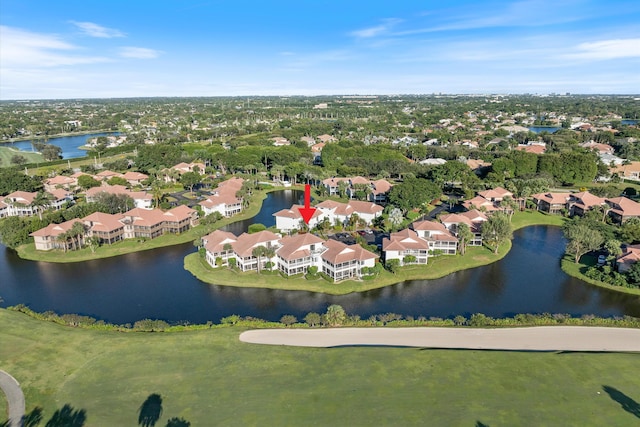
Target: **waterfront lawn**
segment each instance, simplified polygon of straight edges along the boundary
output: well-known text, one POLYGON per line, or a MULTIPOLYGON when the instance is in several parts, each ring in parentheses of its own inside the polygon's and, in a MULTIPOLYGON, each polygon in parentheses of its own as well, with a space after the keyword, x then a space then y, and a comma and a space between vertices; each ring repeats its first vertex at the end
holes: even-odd
POLYGON ((585 255, 581 258, 579 264, 575 264, 573 255, 565 254, 561 261, 561 268, 566 274, 579 279, 592 285, 624 293, 640 296, 640 289, 636 288, 629 288, 618 286, 614 286, 607 283, 592 279, 584 275, 584 274, 589 267, 596 265, 597 260, 594 256, 585 255))
POLYGON ((266 274, 254 272, 238 272, 224 267, 218 268, 213 268, 197 253, 189 254, 184 261, 184 267, 201 281, 212 284, 241 287, 281 289, 286 290, 303 290, 338 295, 365 291, 383 287, 409 280, 419 280, 440 278, 454 272, 484 265, 497 261, 506 255, 511 247, 511 241, 501 246, 497 255, 485 247, 469 247, 465 255, 430 257, 428 265, 415 265, 400 267, 395 275, 385 270, 376 278, 369 280, 347 280, 335 283, 324 280, 308 280, 300 276, 286 278, 278 274, 266 274))
POLYGON ((183 417, 194 425, 432 425, 436 426, 511 425, 552 425, 575 426, 633 425, 637 418, 629 404, 640 401, 640 376, 620 373, 636 371, 639 358, 638 354, 516 352, 370 347, 320 349, 254 345, 239 342, 238 336, 242 329, 234 327, 175 333, 123 333, 69 328, 33 319, 20 313, 0 310, 0 360, 4 369, 17 378, 26 394, 27 410, 42 406, 44 421, 48 420, 55 409, 67 403, 78 409, 86 410, 88 426, 136 425, 140 404, 153 392, 163 397, 163 411, 157 425, 165 425, 170 417, 183 417), (603 386, 615 388, 611 395, 604 391, 603 386))
POLYGON ((31 163, 44 162, 44 158, 41 153, 34 152, 30 152, 18 150, 10 147, 4 147, 0 146, 0 167, 15 166, 11 162, 11 158, 15 155, 19 155, 25 158, 28 161, 25 163, 31 163))
POLYGON ((567 219, 562 216, 549 214, 537 211, 525 210, 527 211, 518 211, 514 213, 511 220, 513 229, 516 230, 527 226, 536 225, 541 225, 562 226, 567 219))

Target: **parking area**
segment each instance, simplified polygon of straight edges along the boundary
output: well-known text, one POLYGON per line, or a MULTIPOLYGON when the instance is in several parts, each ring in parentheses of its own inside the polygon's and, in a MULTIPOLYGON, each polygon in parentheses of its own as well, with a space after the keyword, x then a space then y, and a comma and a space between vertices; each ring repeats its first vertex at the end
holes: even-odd
POLYGON ((328 237, 331 239, 333 239, 349 245, 356 243, 356 235, 362 236, 368 244, 372 245, 376 245, 381 248, 383 238, 388 237, 390 234, 377 230, 372 230, 368 229, 366 230, 361 230, 354 232, 342 232, 333 234, 328 237))

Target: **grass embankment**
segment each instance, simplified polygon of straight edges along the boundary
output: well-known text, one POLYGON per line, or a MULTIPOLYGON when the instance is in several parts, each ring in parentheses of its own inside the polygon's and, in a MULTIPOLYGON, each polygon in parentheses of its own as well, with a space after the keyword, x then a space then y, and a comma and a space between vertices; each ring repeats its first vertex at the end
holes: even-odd
POLYGON ((220 268, 213 268, 197 253, 189 254, 184 261, 184 267, 201 281, 212 284, 240 287, 280 289, 285 290, 303 290, 338 295, 371 290, 410 280, 436 279, 457 271, 485 265, 498 260, 506 255, 511 246, 510 242, 501 246, 497 255, 485 247, 469 248, 464 256, 459 255, 432 257, 427 265, 415 265, 400 267, 395 274, 383 270, 380 275, 370 280, 347 280, 335 283, 320 278, 312 280, 308 280, 301 276, 285 277, 276 272, 242 272, 234 271, 224 267, 220 268))
MULTIPOLYGON (((364 280, 360 281, 348 280, 337 283, 332 283, 323 279, 307 280, 301 276, 286 278, 276 273, 237 272, 224 268, 213 268, 202 258, 196 253, 188 255, 184 262, 185 269, 202 281, 212 284, 243 287, 281 289, 286 290, 302 290, 339 295, 376 289, 409 280, 418 280, 435 279, 443 277, 454 272, 489 264, 503 258, 511 248, 511 241, 500 247, 498 254, 484 247, 469 247, 465 255, 431 257, 427 265, 417 265, 401 267, 395 275, 385 270, 377 277, 371 280, 364 280)), ((511 220, 515 230, 530 225, 561 225, 564 220, 561 216, 549 215, 538 212, 516 212, 511 220)))
POLYGON ((44 157, 39 153, 35 152, 23 151, 10 147, 6 147, 0 146, 0 167, 14 166, 15 165, 11 162, 11 158, 16 155, 22 156, 26 159, 26 163, 44 162, 44 157))
POLYGON ((237 221, 255 216, 259 211, 268 192, 283 189, 278 187, 257 191, 252 195, 249 208, 232 218, 225 218, 209 226, 197 226, 180 235, 166 234, 154 239, 143 241, 136 239, 125 240, 112 245, 104 245, 96 249, 95 253, 92 253, 90 248, 86 247, 80 250, 64 252, 60 250, 44 251, 37 251, 33 243, 22 245, 17 248, 18 255, 24 259, 39 261, 69 263, 111 257, 145 250, 191 242, 216 229, 237 221))
POLYGON ((573 255, 564 254, 566 255, 561 259, 561 268, 566 274, 579 279, 592 285, 623 293, 640 296, 640 289, 636 288, 628 288, 619 286, 615 286, 604 282, 592 279, 584 275, 584 274, 589 267, 596 265, 597 260, 592 256, 586 255, 581 258, 579 264, 575 264, 573 255))
POLYGON ((637 419, 628 403, 640 400, 640 376, 619 374, 636 371, 638 354, 608 354, 436 350, 405 348, 362 347, 330 349, 252 345, 239 342, 238 336, 242 329, 235 327, 179 333, 124 333, 74 329, 35 320, 19 313, 0 310, 0 357, 1 365, 20 382, 26 395, 27 412, 36 406, 44 407, 44 421, 50 418, 54 410, 67 403, 87 412, 87 426, 136 425, 140 405, 152 393, 160 393, 163 399, 163 412, 157 425, 165 425, 168 418, 182 416, 194 425, 455 425, 561 425, 572 426, 632 425, 637 419), (603 386, 612 387, 607 394, 603 386))

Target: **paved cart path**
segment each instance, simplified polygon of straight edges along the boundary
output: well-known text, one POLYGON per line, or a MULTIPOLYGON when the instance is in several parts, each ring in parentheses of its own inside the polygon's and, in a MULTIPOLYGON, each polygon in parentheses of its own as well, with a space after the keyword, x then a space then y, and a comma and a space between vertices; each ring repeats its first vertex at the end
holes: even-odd
MULTIPOLYGON (((0 370, 0 387, 6 396, 8 404, 9 427, 18 427, 22 425, 21 420, 25 413, 25 398, 19 384, 16 379, 4 371, 0 370)), ((5 414, 0 414, 0 420, 3 420, 5 414)))
POLYGON ((529 351, 574 351, 597 352, 640 352, 640 329, 572 326, 544 326, 539 327, 504 328, 492 329, 420 327, 412 328, 340 328, 318 329, 274 329, 252 330, 241 333, 240 340, 247 343, 312 347, 365 346, 398 346, 430 348, 502 350, 529 351))

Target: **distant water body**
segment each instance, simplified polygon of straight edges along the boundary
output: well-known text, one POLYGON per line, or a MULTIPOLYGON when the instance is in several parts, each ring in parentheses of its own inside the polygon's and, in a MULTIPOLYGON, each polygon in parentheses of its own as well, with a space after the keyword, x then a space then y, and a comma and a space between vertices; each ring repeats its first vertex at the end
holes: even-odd
MULTIPOLYGON (((108 133, 99 133, 60 137, 50 138, 46 143, 60 147, 62 150, 62 155, 63 159, 69 159, 87 156, 87 151, 78 148, 85 145, 89 139, 101 136, 119 135, 119 132, 110 132, 108 133)), ((21 141, 4 143, 0 146, 11 147, 24 151, 35 151, 32 145, 32 140, 27 140, 25 141, 21 141)), ((46 142, 43 140, 38 140, 38 142, 46 142)))

